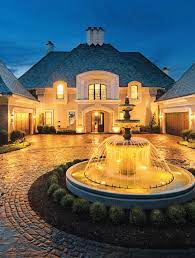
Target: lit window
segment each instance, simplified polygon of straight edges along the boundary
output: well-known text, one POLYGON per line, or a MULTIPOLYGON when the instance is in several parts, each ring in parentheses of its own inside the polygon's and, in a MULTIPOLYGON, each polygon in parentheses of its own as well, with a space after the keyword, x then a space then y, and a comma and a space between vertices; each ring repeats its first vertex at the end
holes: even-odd
POLYGON ((53 126, 53 112, 49 111, 46 111, 45 114, 45 125, 51 126, 52 124, 53 126))
POLYGON ((59 84, 57 87, 57 99, 64 99, 64 88, 62 84, 59 84))
POLYGON ((68 113, 69 125, 73 125, 75 123, 76 119, 76 115, 74 111, 69 111, 68 113))
POLYGON ((106 99, 106 85, 102 84, 90 84, 88 90, 89 96, 89 100, 99 100, 106 99))
POLYGON ((138 99, 138 86, 134 85, 132 86, 131 87, 131 98, 134 99, 138 99))

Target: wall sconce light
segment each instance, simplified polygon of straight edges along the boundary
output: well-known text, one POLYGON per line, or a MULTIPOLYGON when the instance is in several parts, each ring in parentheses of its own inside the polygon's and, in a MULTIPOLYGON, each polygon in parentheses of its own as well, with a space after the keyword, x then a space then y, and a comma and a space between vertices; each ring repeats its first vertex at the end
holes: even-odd
POLYGON ((37 118, 36 117, 36 115, 33 115, 33 119, 37 118))
POLYGON ((120 126, 113 126, 112 129, 113 133, 120 133, 120 129, 121 131, 120 126))
POLYGON ((84 132, 84 128, 80 126, 79 125, 76 129, 76 133, 83 133, 84 132))
POLYGON ((162 119, 163 119, 163 114, 159 115, 159 118, 162 119))
POLYGON ((195 113, 191 113, 190 116, 191 120, 195 120, 195 113))
POLYGON ((99 114, 96 110, 95 115, 96 116, 100 115, 99 114))

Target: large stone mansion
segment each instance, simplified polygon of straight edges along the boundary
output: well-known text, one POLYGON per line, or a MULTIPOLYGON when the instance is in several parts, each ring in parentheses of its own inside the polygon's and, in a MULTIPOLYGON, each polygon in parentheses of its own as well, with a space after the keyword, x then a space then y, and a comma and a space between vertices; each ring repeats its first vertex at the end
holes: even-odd
MULTIPOLYGON (((104 30, 100 27, 90 27, 86 30, 87 38, 87 42, 79 45, 74 48, 69 52, 55 51, 54 46, 52 42, 48 42, 48 51, 46 55, 17 80, 11 72, 6 67, 2 62, 0 65, 0 129, 4 129, 10 132, 16 129, 24 130, 27 134, 35 132, 37 125, 53 125, 59 130, 67 129, 74 130, 79 133, 102 132, 119 132, 119 127, 116 120, 122 117, 123 113, 120 109, 119 105, 124 102, 125 97, 128 96, 135 107, 132 113, 132 119, 139 119, 141 125, 149 125, 149 124, 155 112, 161 122, 162 130, 166 133, 166 126, 163 108, 163 102, 160 102, 160 110, 156 100, 158 96, 173 86, 174 80, 167 75, 167 70, 162 70, 145 57, 139 52, 122 52, 113 47, 111 44, 104 43, 104 30)), ((171 113, 170 108, 168 113, 171 113)))

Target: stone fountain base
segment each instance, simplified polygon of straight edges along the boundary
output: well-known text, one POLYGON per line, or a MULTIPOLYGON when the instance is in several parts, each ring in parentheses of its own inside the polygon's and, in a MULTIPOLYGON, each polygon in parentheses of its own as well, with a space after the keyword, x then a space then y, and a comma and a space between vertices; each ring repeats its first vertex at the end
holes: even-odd
POLYGON ((126 190, 117 188, 117 189, 104 185, 105 184, 100 185, 90 181, 84 175, 84 170, 88 162, 83 162, 73 166, 69 168, 66 174, 66 180, 67 188, 75 195, 93 202, 98 200, 108 206, 117 205, 126 208, 130 208, 136 206, 141 207, 145 209, 158 208, 163 208, 176 203, 183 203, 190 200, 195 197, 195 189, 194 178, 192 174, 185 170, 169 164, 173 172, 174 176, 174 180, 170 183, 168 189, 167 186, 158 187, 154 189, 145 190, 145 192, 139 192, 139 190, 133 189, 128 189, 126 190), (186 184, 182 183, 183 182, 187 182, 186 184))

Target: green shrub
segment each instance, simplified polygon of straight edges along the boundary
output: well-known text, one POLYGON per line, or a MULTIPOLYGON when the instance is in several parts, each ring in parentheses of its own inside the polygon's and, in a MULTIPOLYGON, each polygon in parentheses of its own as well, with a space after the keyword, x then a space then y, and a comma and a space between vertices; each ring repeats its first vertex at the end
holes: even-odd
POLYGON ((195 201, 192 202, 188 203, 185 205, 186 212, 187 214, 187 216, 191 222, 195 223, 195 201))
POLYGON ((186 212, 184 207, 180 205, 173 205, 167 208, 167 212, 166 213, 168 218, 171 223, 179 225, 180 224, 185 224, 186 220, 186 212))
POLYGON ((57 172, 60 177, 63 177, 65 174, 64 167, 63 166, 59 166, 57 169, 57 172))
POLYGON ((75 199, 75 197, 74 196, 70 194, 65 194, 67 195, 63 196, 60 202, 61 206, 64 207, 72 207, 73 203, 75 199))
POLYGON ((49 134, 50 132, 50 127, 46 125, 44 127, 43 125, 42 132, 44 134, 49 134))
POLYGON ((145 126, 141 125, 140 128, 140 132, 150 132, 150 126, 145 126))
POLYGON ((150 216, 150 220, 153 225, 158 226, 163 225, 165 223, 165 219, 164 215, 162 211, 158 209, 155 209, 151 211, 150 216))
POLYGON ((64 165, 68 168, 67 169, 71 167, 73 164, 72 162, 68 162, 64 165))
POLYGON ((59 183, 58 176, 54 174, 50 175, 47 181, 48 188, 51 184, 58 184, 59 183))
POLYGON ((83 160, 80 159, 76 159, 72 161, 72 165, 79 163, 83 160))
POLYGON ((25 132, 19 130, 15 130, 11 132, 10 136, 11 142, 14 142, 12 143, 19 141, 19 142, 23 142, 25 139, 25 132))
POLYGON ((74 130, 60 130, 56 132, 58 133, 56 134, 62 134, 67 135, 65 134, 71 135, 72 134, 76 134, 76 131, 74 130))
POLYGON ((49 131, 49 133, 54 134, 56 134, 56 130, 54 126, 50 126, 49 131))
POLYGON ((54 191, 56 191, 59 187, 59 185, 55 183, 54 183, 50 185, 47 191, 47 193, 50 197, 52 195, 54 191))
POLYGON ((72 208, 74 213, 79 214, 88 214, 89 210, 89 202, 87 200, 79 198, 78 198, 74 200, 72 208))
POLYGON ((125 213, 123 208, 116 206, 112 206, 111 208, 110 206, 109 215, 109 216, 111 220, 114 224, 118 224, 124 222, 125 218, 125 213))
POLYGON ((0 130, 0 145, 4 145, 8 143, 8 135, 7 131, 3 130, 0 130))
POLYGON ((90 205, 90 215, 94 223, 95 222, 99 222, 105 219, 107 214, 107 210, 104 204, 98 202, 94 202, 94 203, 90 205))
POLYGON ((195 131, 192 131, 189 136, 189 139, 194 140, 195 140, 195 131))
POLYGON ((41 134, 42 134, 43 126, 42 125, 38 125, 37 128, 38 133, 41 134))
POLYGON ((186 129, 182 131, 181 134, 183 139, 188 141, 190 134, 192 131, 193 130, 186 129))
POLYGON ((54 191, 52 195, 53 198, 55 202, 60 202, 63 196, 64 197, 66 194, 66 190, 63 188, 60 187, 54 191))
POLYGON ((151 130, 152 133, 160 133, 160 127, 157 125, 156 125, 152 127, 151 130))
POLYGON ((130 223, 138 225, 138 226, 143 225, 145 224, 147 219, 146 216, 145 211, 138 207, 135 207, 131 209, 130 212, 129 217, 129 221, 130 223))

